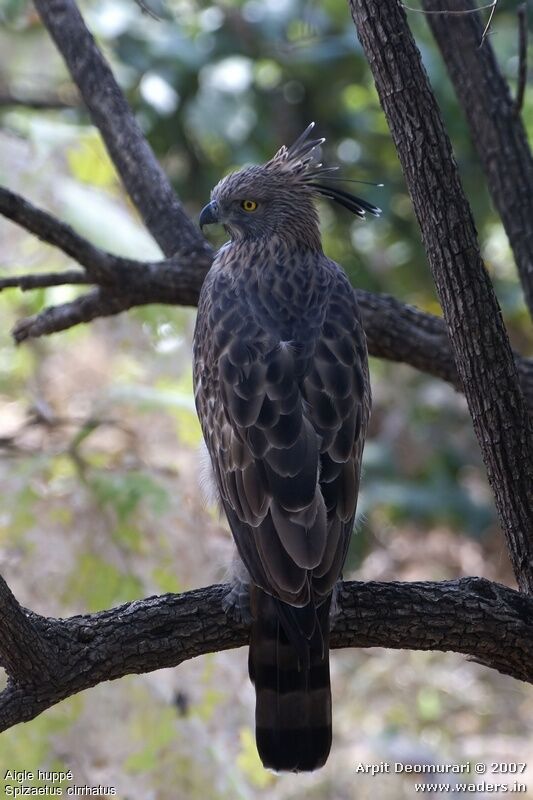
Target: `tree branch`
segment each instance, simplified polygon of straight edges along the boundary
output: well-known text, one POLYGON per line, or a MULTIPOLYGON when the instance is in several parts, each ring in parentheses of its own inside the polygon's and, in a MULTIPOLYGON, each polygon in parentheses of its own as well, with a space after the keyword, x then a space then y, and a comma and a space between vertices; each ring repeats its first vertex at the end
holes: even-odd
MULTIPOLYGON (((13 192, 0 187, 0 213, 46 242, 57 247, 82 265, 88 274, 78 271, 16 276, 0 279, 0 289, 18 287, 24 290, 67 283, 96 283, 101 287, 68 303, 48 308, 29 318, 21 320, 14 328, 13 335, 17 342, 57 332, 94 319, 119 313, 135 306, 156 303, 196 305, 203 280, 211 262, 212 250, 204 248, 186 258, 176 256, 157 262, 142 262, 112 254, 97 248, 67 225, 13 192)), ((370 352, 376 357, 403 362, 451 383, 461 391, 460 382, 450 348, 444 321, 386 295, 379 295, 356 289, 370 352)), ((514 354, 523 390, 533 415, 533 361, 514 354)))
POLYGON ((0 187, 0 213, 4 216, 35 235, 40 239, 58 248, 71 257, 84 267, 88 275, 96 282, 110 282, 112 278, 112 257, 95 247, 87 240, 80 236, 68 225, 60 221, 48 213, 36 207, 19 195, 5 188, 0 187))
POLYGON ((94 124, 99 129, 111 157, 132 200, 139 211, 148 229, 168 257, 179 252, 183 255, 207 247, 205 240, 185 213, 166 176, 154 155, 127 103, 109 67, 82 18, 74 0, 33 0, 42 20, 60 51, 88 109, 94 124))
MULTIPOLYGON (((479 43, 482 32, 482 23, 479 13, 460 16, 429 15, 427 20, 442 54, 447 69, 470 128, 471 137, 486 176, 491 197, 505 228, 515 259, 529 312, 533 316, 533 183, 533 158, 522 119, 516 112, 516 106, 498 64, 491 42, 487 39, 479 49, 479 43)), ((424 10, 452 9, 455 0, 423 0, 424 10)), ((471 0, 464 0, 463 7, 470 10, 475 7, 471 0)))
MULTIPOLYGON (((454 358, 467 401, 519 587, 524 591, 533 592, 533 434, 507 334, 493 288, 480 256, 474 222, 460 180, 448 137, 419 53, 407 24, 404 10, 397 0, 350 0, 353 19, 373 73, 376 86, 398 153, 420 227, 425 248, 443 310, 454 358)), ((472 17, 468 15, 457 19, 470 21, 472 17)), ((459 49, 454 38, 453 47, 459 49)))
POLYGON ((42 641, 38 628, 19 604, 6 583, 0 575, 0 664, 12 679, 14 675, 20 683, 33 679, 35 675, 42 674, 43 681, 50 681, 55 686, 54 671, 57 665, 56 655, 47 643, 42 641))
MULTIPOLYGON (((31 338, 35 338, 68 329, 78 324, 90 322, 96 318, 114 315, 130 308, 134 303, 128 303, 125 298, 104 289, 96 288, 70 302, 47 308, 35 315, 19 320, 12 330, 13 337, 18 344, 31 338)), ((129 295, 127 300, 133 299, 129 295)))
MULTIPOLYGON (((204 239, 200 248, 189 250, 187 256, 177 255, 161 261, 143 262, 109 253, 96 247, 69 226, 48 213, 36 207, 17 194, 0 186, 0 213, 46 242, 58 248, 78 262, 86 271, 94 283, 107 287, 126 287, 131 292, 145 291, 149 282, 156 293, 173 287, 184 294, 176 302, 196 304, 200 288, 213 257, 213 250, 204 239)), ((151 302, 161 302, 152 298, 151 302)))
MULTIPOLYGON (((374 1, 353 0, 353 14, 359 21, 374 68, 383 69, 385 56, 391 69, 391 83, 378 85, 386 111, 391 94, 418 141, 424 136, 441 147, 436 163, 421 166, 420 155, 397 142, 409 183, 419 178, 422 188, 430 181, 439 209, 429 202, 429 213, 449 209, 447 218, 434 214, 437 238, 432 238, 424 224, 421 202, 429 199, 411 187, 446 314, 455 356, 485 457, 489 448, 509 456, 512 467, 496 458, 497 467, 509 467, 500 480, 511 517, 502 514, 522 588, 529 588, 532 562, 525 521, 530 521, 522 502, 529 465, 514 457, 526 452, 530 434, 504 330, 480 264, 471 220, 456 176, 447 141, 403 19, 392 0, 381 0, 379 26, 373 27, 379 10, 374 1), (450 302, 450 288, 458 304, 466 290, 470 324, 450 302), (498 414, 509 412, 509 404, 514 410, 510 418, 516 432, 501 431, 498 414), (485 335, 501 373, 487 367, 485 335), (481 373, 471 361, 474 346, 479 354, 481 373), (490 421, 503 440, 502 446, 491 434, 490 421), (495 378, 502 383, 502 394, 497 393, 495 378), (473 275, 479 284, 473 287, 467 276, 473 275), (438 237, 443 226, 447 234, 444 241, 438 237), (445 191, 438 185, 446 177, 445 191), (420 95, 418 109, 413 93, 420 95), (476 405, 482 391, 484 403, 476 405), (522 436, 522 452, 516 438, 522 436)), ((69 304, 49 309, 20 324, 17 334, 20 340, 148 302, 195 302, 212 251, 183 211, 72 0, 35 0, 39 12, 65 59, 127 189, 149 228, 169 259, 145 264, 109 254, 95 248, 62 223, 26 204, 18 207, 21 215, 16 221, 34 231, 75 257, 98 287, 69 304)), ((102 681, 173 665, 202 654, 244 645, 249 640, 247 627, 227 619, 220 604, 227 587, 220 586, 134 602, 108 611, 61 620, 47 618, 22 610, 4 582, 0 582, 0 660, 10 674, 8 688, 0 694, 0 730, 30 719, 62 699, 102 681)), ((495 669, 533 683, 533 601, 510 589, 481 579, 470 578, 440 583, 346 583, 339 598, 340 611, 332 636, 332 646, 379 646, 462 652, 495 669)), ((458 380, 444 322, 389 298, 358 291, 371 351, 384 357, 410 360, 457 384, 458 380)), ((522 358, 522 371, 531 381, 530 364, 522 358)), ((392 126, 397 141, 402 131, 392 126)))
POLYGON ((87 274, 79 270, 67 270, 62 272, 52 273, 24 274, 4 278, 0 278, 0 291, 10 288, 18 288, 24 291, 61 285, 67 285, 86 284, 92 282, 87 274))
POLYGON ((482 48, 490 32, 492 21, 495 13, 498 0, 493 0, 492 6, 490 11, 489 16, 482 33, 479 48, 482 48))
MULTIPOLYGON (((85 26, 73 0, 56 0, 46 3, 38 0, 37 5, 44 21, 63 55, 75 81, 106 141, 110 154, 134 201, 139 207, 148 227, 167 253, 189 250, 174 277, 183 288, 183 297, 172 296, 172 280, 167 288, 168 294, 162 298, 153 298, 146 285, 141 289, 145 302, 172 302, 195 304, 197 293, 212 257, 212 250, 194 227, 193 245, 187 235, 181 236, 182 221, 187 219, 181 210, 176 214, 175 197, 150 148, 144 140, 129 108, 109 68, 85 26), (158 213, 151 215, 150 208, 156 209, 158 213), (81 62, 79 52, 84 54, 81 62)), ((373 355, 405 362, 458 385, 459 381, 442 322, 437 318, 417 311, 390 298, 358 292, 370 349, 373 355), (418 327, 425 329, 423 336, 418 327)), ((47 308, 44 321, 38 316, 17 326, 16 333, 17 341, 63 329, 70 325, 125 310, 143 301, 126 293, 123 285, 119 296, 111 297, 103 292, 75 301, 57 312, 47 308)), ((533 392, 530 361, 522 360, 520 364, 521 377, 533 392)))
POLYGON ((517 9, 518 34, 519 50, 518 79, 516 96, 514 105, 515 111, 518 115, 521 113, 524 101, 527 78, 527 55, 528 33, 528 20, 527 5, 524 1, 517 9))
POLYGON ((75 108, 80 105, 79 99, 74 96, 71 97, 48 93, 41 96, 31 96, 23 93, 19 94, 6 89, 0 88, 0 108, 4 107, 19 106, 36 110, 61 110, 75 108))
MULTIPOLYGON (((19 672, 20 660, 6 659, 5 648, 19 632, 8 628, 9 613, 0 617, 0 657, 10 673, 10 685, 0 696, 0 730, 33 718, 62 699, 104 681, 173 666, 200 655, 247 645, 249 637, 248 627, 225 616, 221 602, 229 586, 217 585, 179 595, 169 594, 137 601, 98 613, 60 620, 42 617, 26 610, 24 621, 38 636, 30 651, 40 653, 46 647, 55 653, 55 682, 42 674, 40 663, 32 663, 23 673, 19 672)), ((339 595, 339 614, 335 621, 331 639, 332 647, 387 647, 397 649, 453 651, 470 656, 480 663, 521 680, 533 683, 533 601, 507 587, 479 578, 464 578, 456 581, 407 583, 352 582, 344 584, 339 595)), ((18 645, 27 659, 28 642, 19 638, 18 645)))

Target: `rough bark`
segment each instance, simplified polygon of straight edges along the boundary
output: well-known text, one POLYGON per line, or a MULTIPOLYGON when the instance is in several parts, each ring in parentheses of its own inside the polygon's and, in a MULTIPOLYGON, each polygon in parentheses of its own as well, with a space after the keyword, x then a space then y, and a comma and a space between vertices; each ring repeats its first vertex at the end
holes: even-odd
MULTIPOLYGON (((0 695, 0 731, 33 718, 57 702, 103 681, 177 665, 188 659, 212 652, 243 646, 249 642, 249 628, 226 617, 221 601, 229 586, 217 585, 177 595, 170 594, 133 602, 99 613, 62 619, 47 618, 28 612, 21 622, 32 631, 32 658, 29 664, 25 641, 13 656, 10 649, 13 634, 18 637, 24 631, 7 628, 5 617, 0 618, 0 661, 10 673, 10 684, 0 695), (53 664, 53 681, 50 677, 51 669, 41 670, 53 664)), ((462 653, 487 666, 524 681, 533 682, 533 601, 507 587, 479 578, 464 578, 457 581, 405 583, 352 582, 344 584, 339 594, 339 613, 335 621, 331 642, 333 648, 370 647, 447 651, 462 653)))
POLYGON ((55 653, 48 643, 43 641, 38 628, 19 604, 4 580, 0 576, 0 663, 6 670, 11 682, 16 681, 25 682, 32 679, 37 675, 42 675, 43 681, 49 682, 52 678, 56 662, 55 653))
MULTIPOLYGON (((407 178, 447 322, 383 296, 358 292, 372 354, 405 361, 464 387, 521 588, 528 591, 533 584, 531 550, 531 434, 511 352, 491 286, 480 259, 472 219, 458 179, 447 137, 403 14, 396 0, 352 0, 352 12, 367 53, 407 178)), ((18 325, 18 340, 47 333, 148 302, 194 302, 213 253, 182 209, 72 0, 35 0, 42 17, 60 49, 130 195, 167 259, 147 264, 101 252, 62 223, 6 191, 0 192, 0 211, 74 257, 83 269, 71 279, 80 284, 83 278, 98 286, 74 302, 50 309, 18 325)), ((0 578, 0 662, 9 674, 8 686, 0 695, 0 730, 33 717, 60 700, 102 681, 173 665, 197 655, 243 645, 248 641, 248 629, 225 618, 220 601, 227 588, 219 586, 139 601, 95 614, 61 620, 44 618, 22 608, 0 578)), ((478 577, 440 583, 354 583, 344 585, 332 639, 333 647, 368 646, 456 651, 518 679, 533 682, 533 599, 478 577)), ((516 361, 526 391, 532 393, 532 363, 522 359, 516 361)), ((40 275, 40 285, 51 285, 69 276, 40 275)), ((37 276, 20 276, 17 286, 28 289, 37 276)))
POLYGON ((74 0, 34 0, 38 12, 60 52, 97 128, 101 134, 114 164, 128 193, 139 211, 146 225, 166 255, 194 253, 208 247, 206 242, 184 211, 165 174, 154 155, 127 103, 107 63, 86 26, 74 0))
MULTIPOLYGON (((0 186, 0 213, 48 243, 56 247, 74 259, 84 268, 89 282, 97 284, 115 294, 117 303, 126 302, 125 308, 141 303, 144 295, 146 302, 165 302, 192 305, 196 304, 202 283, 212 261, 213 253, 206 241, 203 249, 184 255, 178 253, 164 260, 142 262, 135 259, 118 256, 102 250, 77 233, 68 225, 60 221, 48 213, 36 207, 15 193, 0 186), (137 303, 127 303, 129 294, 137 298, 137 303)), ((11 278, 0 280, 0 289, 14 284, 11 278)), ((22 276, 22 289, 31 276, 22 276)))
POLYGON ((493 288, 480 255, 474 221, 460 181, 450 142, 417 48, 407 24, 404 9, 397 0, 350 0, 353 19, 366 54, 401 163, 420 227, 424 244, 445 318, 453 355, 469 408, 518 584, 523 591, 533 592, 533 434, 507 334, 493 288))
MULTIPOLYGON (((429 14, 426 18, 439 47, 470 129, 471 137, 486 176, 492 200, 500 216, 513 251, 528 308, 533 317, 533 159, 524 125, 499 66, 489 37, 479 47, 484 26, 478 14, 453 15, 429 14)), ((456 0, 422 0, 425 11, 457 9, 456 0)), ((462 0, 461 7, 467 10, 475 7, 470 0, 462 0)))
MULTIPOLYGON (((113 315, 138 305, 153 303, 167 303, 183 305, 196 305, 201 285, 211 262, 211 252, 199 252, 187 258, 177 255, 161 261, 143 262, 114 255, 97 248, 67 225, 7 189, 0 187, 0 213, 48 243, 58 248, 76 260, 85 271, 70 271, 32 275, 11 276, 0 280, 0 290, 15 287, 24 290, 67 283, 84 284, 98 283, 100 287, 68 303, 46 309, 32 317, 18 321, 13 333, 17 342, 63 330, 77 324, 89 322, 98 317, 113 315)), ((400 302, 391 296, 356 290, 370 351, 376 357, 407 363, 420 370, 446 380, 460 390, 460 383, 452 356, 444 320, 400 302)), ((533 361, 514 354, 523 390, 533 415, 533 361)))

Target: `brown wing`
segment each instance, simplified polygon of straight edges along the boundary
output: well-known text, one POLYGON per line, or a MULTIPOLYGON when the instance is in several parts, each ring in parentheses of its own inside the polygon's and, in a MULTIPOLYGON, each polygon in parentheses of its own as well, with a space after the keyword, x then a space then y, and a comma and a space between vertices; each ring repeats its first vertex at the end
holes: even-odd
POLYGON ((359 488, 361 462, 371 403, 366 341, 354 292, 345 274, 334 264, 336 277, 328 306, 326 318, 316 345, 312 366, 303 383, 303 394, 308 406, 310 419, 321 438, 320 459, 320 489, 326 505, 328 525, 327 546, 320 565, 313 572, 312 583, 314 591, 319 595, 330 593, 341 573, 353 528, 359 488))
POLYGON ((222 501, 239 551, 254 583, 269 593, 295 606, 308 603, 312 589, 319 594, 329 594, 341 571, 355 514, 362 447, 369 406, 366 348, 353 291, 339 267, 324 259, 326 294, 315 298, 316 309, 306 307, 305 336, 300 321, 295 327, 301 335, 285 342, 274 329, 265 327, 254 303, 262 299, 245 291, 223 271, 212 271, 202 291, 195 335, 194 374, 198 411, 222 501))

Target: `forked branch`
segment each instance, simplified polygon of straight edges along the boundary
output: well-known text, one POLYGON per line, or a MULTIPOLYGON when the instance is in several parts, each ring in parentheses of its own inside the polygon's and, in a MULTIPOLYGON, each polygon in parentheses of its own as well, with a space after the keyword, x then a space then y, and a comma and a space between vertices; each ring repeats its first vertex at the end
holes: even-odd
MULTIPOLYGON (((512 355, 494 296, 480 259, 471 216, 458 179, 446 134, 404 17, 396 0, 352 0, 352 9, 400 155, 419 219, 447 322, 404 305, 392 298, 357 292, 372 354, 404 361, 464 387, 487 466, 520 587, 527 592, 533 588, 531 430, 512 355), (509 420, 509 430, 499 420, 509 420)), ((94 288, 71 303, 49 309, 19 324, 15 334, 19 341, 148 302, 195 303, 212 251, 183 211, 132 114, 114 78, 72 0, 35 0, 38 10, 58 46, 133 201, 167 258, 159 262, 142 263, 103 252, 55 219, 6 191, 0 193, 1 212, 74 258, 83 269, 74 275, 77 284, 83 275, 94 288)), ((0 580, 0 661, 9 675, 8 687, 0 694, 0 730, 30 719, 62 699, 102 681, 174 665, 201 654, 245 645, 248 629, 226 618, 220 602, 227 587, 217 586, 178 595, 149 598, 95 614, 61 620, 44 618, 20 607, 5 583, 0 580)), ((516 678, 533 683, 533 599, 479 577, 439 583, 352 583, 343 585, 332 640, 333 647, 385 647, 459 652, 516 678)), ((516 359, 525 393, 533 397, 532 364, 524 359, 516 359)), ((31 276, 22 276, 17 285, 28 289, 31 276)), ((50 286, 53 274, 40 278, 50 286)))
MULTIPOLYGON (((13 192, 0 187, 0 213, 73 258, 84 268, 84 272, 79 270, 45 274, 12 276, 0 279, 0 289, 18 287, 23 290, 68 283, 79 284, 98 284, 98 288, 68 303, 48 308, 33 316, 16 323, 13 333, 17 342, 57 332, 94 319, 119 313, 135 306, 156 303, 196 305, 203 280, 211 262, 212 252, 208 246, 186 256, 179 255, 159 261, 143 262, 115 255, 97 248, 67 225, 13 192)), ((376 357, 407 363, 420 370, 445 380, 460 388, 458 376, 449 345, 445 323, 439 318, 402 303, 391 296, 356 290, 370 351, 376 357)), ((533 414, 533 361, 514 354, 523 390, 533 414)))
MULTIPOLYGON (((520 49, 519 93, 515 102, 499 66, 490 38, 486 38, 482 48, 478 47, 483 27, 482 19, 478 13, 458 16, 428 15, 427 20, 442 54, 444 61, 470 129, 471 138, 483 168, 492 200, 500 216, 511 245, 530 315, 533 317, 533 159, 524 124, 517 110, 522 101, 519 96, 525 87, 526 40, 527 32, 525 12, 519 9, 520 49)), ((453 0, 422 0, 425 11, 457 8, 453 0)), ((461 7, 470 10, 476 8, 471 0, 462 0, 461 7)))

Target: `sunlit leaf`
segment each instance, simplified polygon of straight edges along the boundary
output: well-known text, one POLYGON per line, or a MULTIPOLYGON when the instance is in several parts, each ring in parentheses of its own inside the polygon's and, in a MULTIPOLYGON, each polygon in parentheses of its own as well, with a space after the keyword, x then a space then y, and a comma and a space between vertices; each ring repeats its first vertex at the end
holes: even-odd
POLYGON ((254 733, 250 728, 241 728, 239 733, 240 743, 240 751, 237 757, 237 764, 248 779, 250 783, 260 789, 264 789, 273 784, 276 780, 273 774, 265 770, 262 764, 257 750, 254 733))
POLYGON ((91 553, 84 553, 79 559, 75 570, 67 581, 63 597, 66 602, 81 602, 86 610, 90 612, 101 610, 116 605, 139 598, 142 594, 142 585, 138 578, 131 574, 124 573, 105 560, 91 553))
POLYGON ((81 138, 67 150, 66 157, 71 172, 76 179, 94 186, 108 188, 114 185, 117 180, 116 172, 99 134, 94 129, 81 138))

